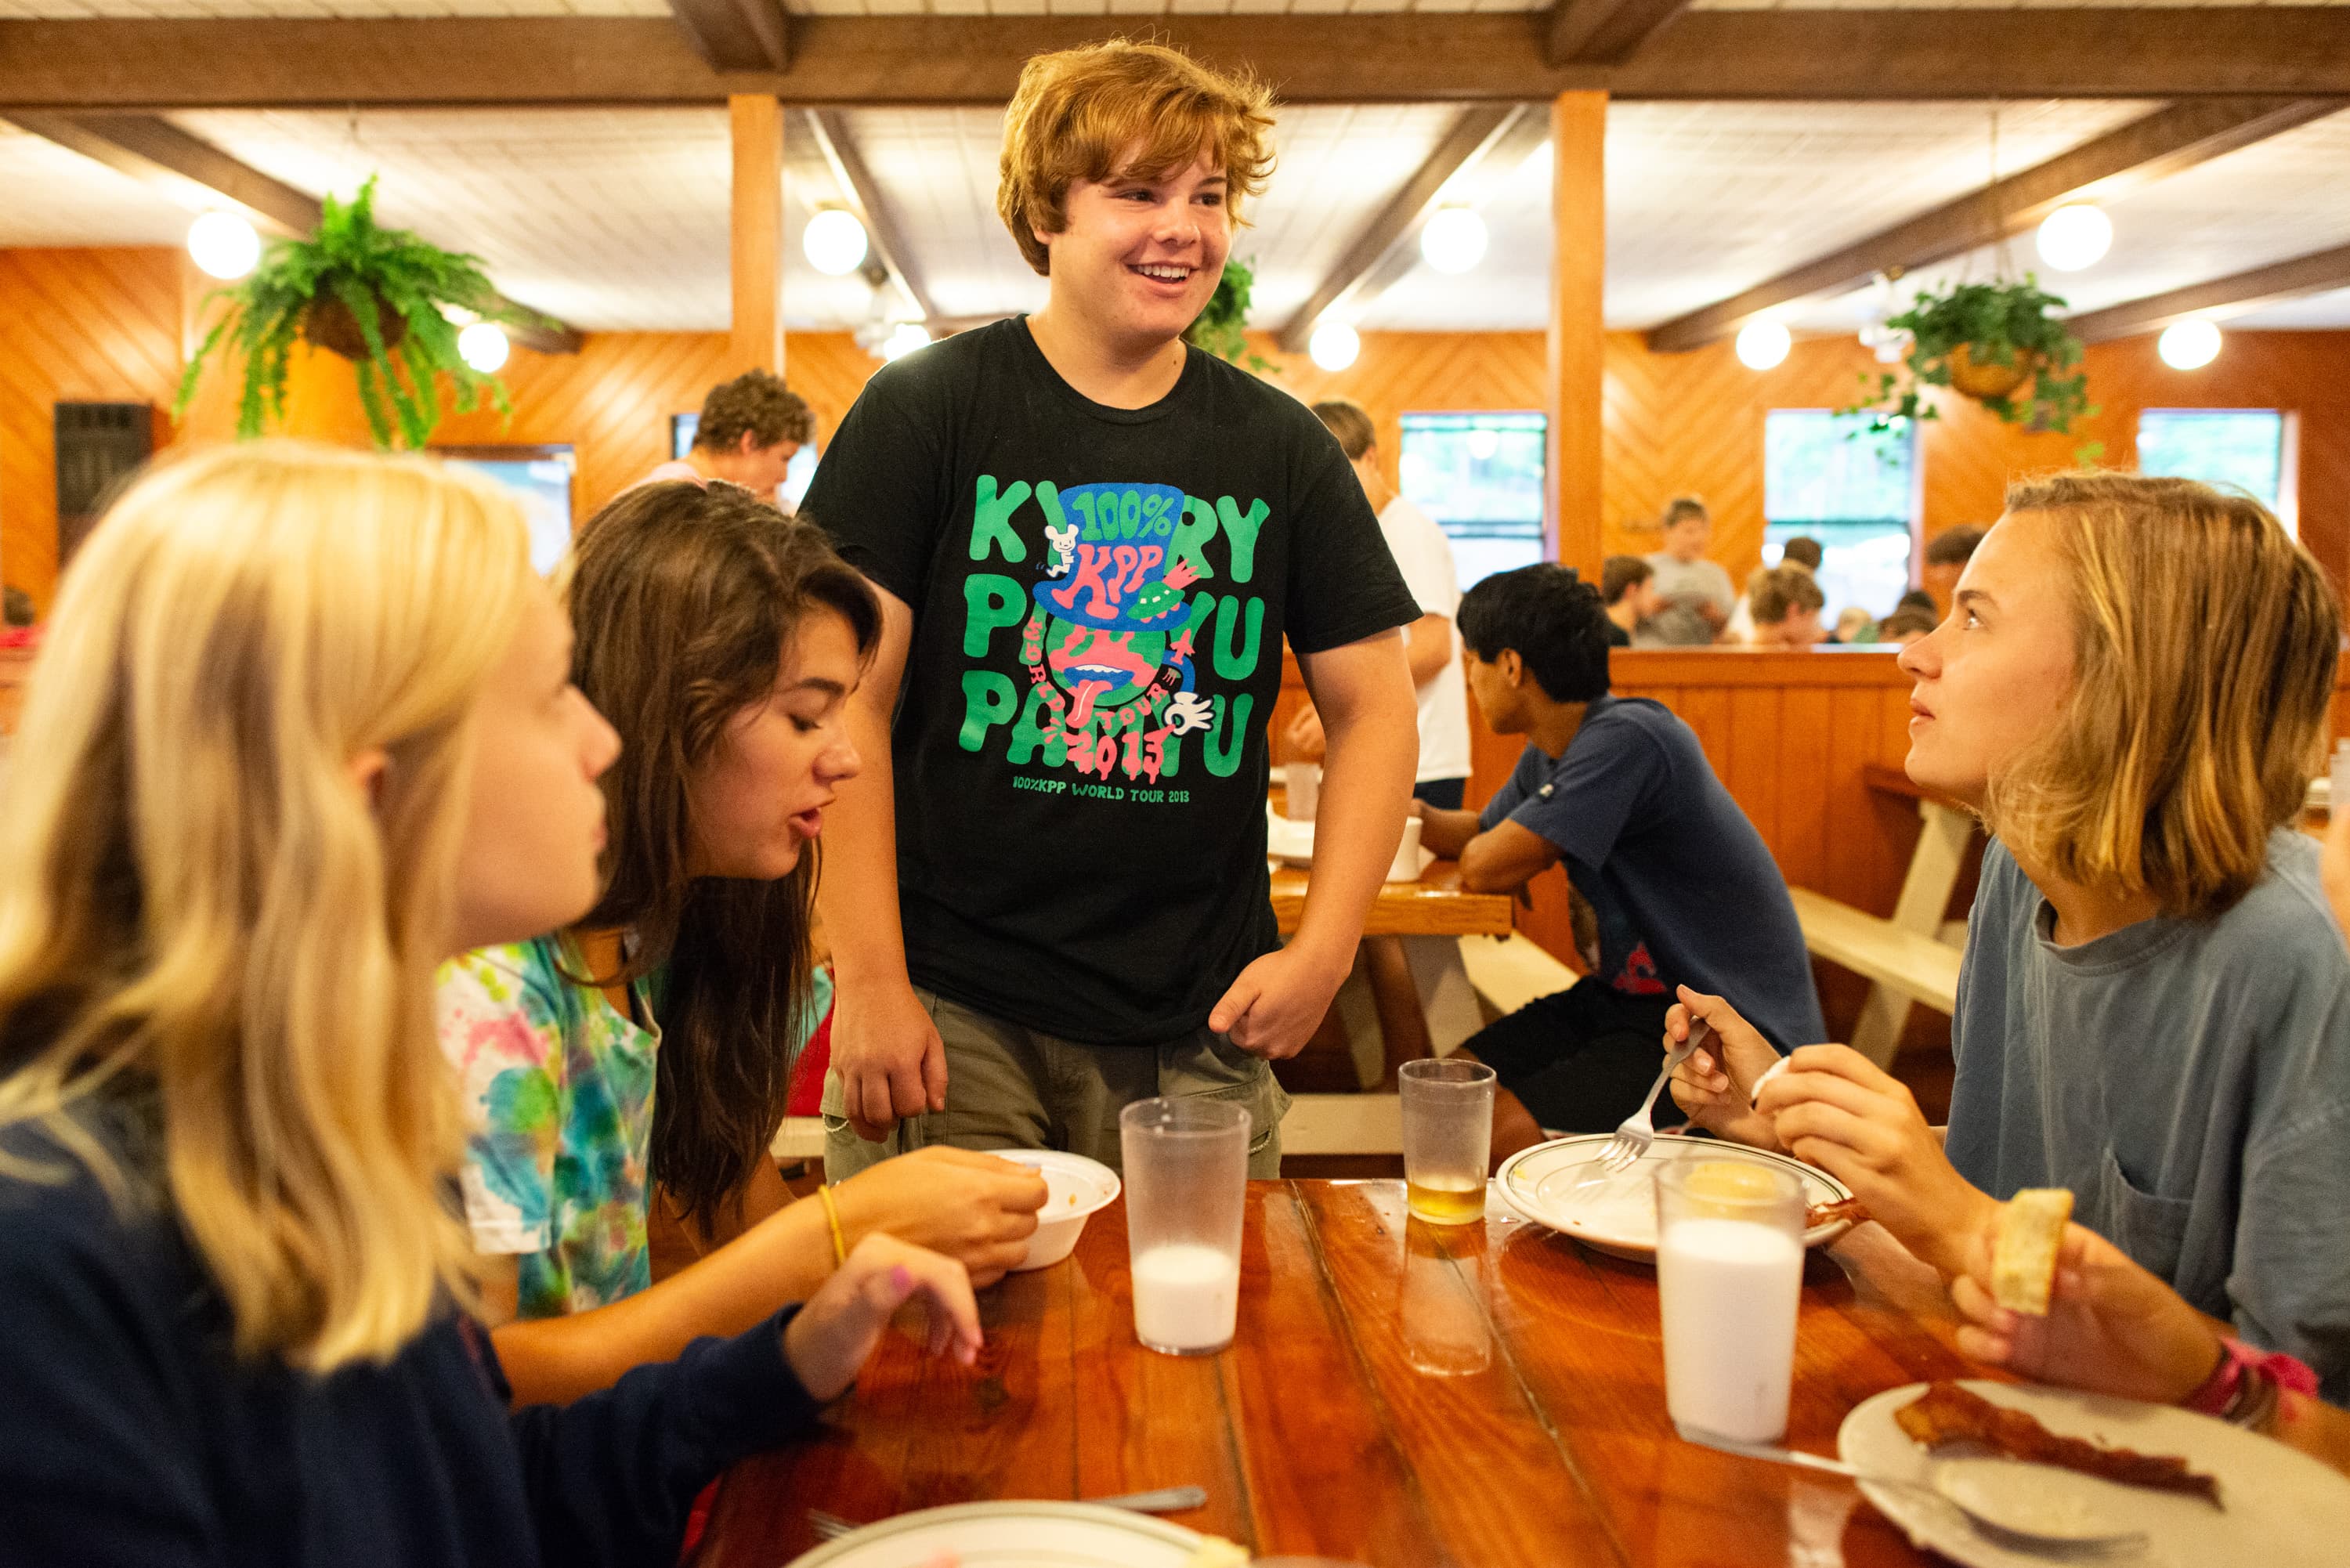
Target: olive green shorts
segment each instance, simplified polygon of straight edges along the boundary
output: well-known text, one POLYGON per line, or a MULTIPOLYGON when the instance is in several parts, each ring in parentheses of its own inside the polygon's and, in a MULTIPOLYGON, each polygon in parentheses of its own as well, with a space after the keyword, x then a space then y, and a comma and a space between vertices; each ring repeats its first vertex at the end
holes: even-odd
POLYGON ((1116 1169, 1122 1168, 1118 1113, 1128 1104, 1156 1096, 1229 1098, 1247 1106, 1253 1121, 1248 1174, 1256 1179, 1278 1178, 1281 1150, 1280 1124, 1290 1101, 1266 1064, 1205 1029, 1156 1046, 1097 1046, 1076 1043, 1003 1021, 918 988, 916 993, 942 1037, 948 1073, 947 1109, 902 1120, 883 1142, 868 1142, 853 1131, 844 1113, 842 1081, 837 1069, 827 1074, 822 1101, 827 1179, 837 1183, 883 1159, 934 1143, 970 1149, 1058 1148, 1086 1156, 1116 1169))

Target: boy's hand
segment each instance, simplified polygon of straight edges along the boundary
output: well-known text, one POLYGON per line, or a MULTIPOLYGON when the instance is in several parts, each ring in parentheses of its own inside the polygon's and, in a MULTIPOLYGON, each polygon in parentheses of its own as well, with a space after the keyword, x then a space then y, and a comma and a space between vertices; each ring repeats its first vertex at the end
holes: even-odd
POLYGON ((1349 969, 1318 964, 1295 943, 1260 957, 1244 968, 1211 1012, 1209 1029, 1227 1035, 1234 1046, 1269 1062, 1295 1056, 1320 1024, 1349 969))
POLYGON ((804 1386, 820 1403, 839 1396, 855 1379, 893 1317, 909 1301, 920 1298, 930 1311, 927 1346, 932 1355, 951 1354, 965 1366, 974 1362, 983 1339, 975 1301, 967 1273, 960 1263, 884 1235, 868 1235, 786 1326, 784 1335, 785 1356, 804 1386))
POLYGON ((1997 1202, 1960 1176, 1945 1155, 1940 1136, 1928 1124, 1908 1089, 1851 1048, 1841 1044, 1809 1045, 1791 1054, 1789 1067, 1762 1089, 1757 1109, 1773 1118, 1777 1140, 1790 1154, 1836 1177, 1909 1251, 1948 1276, 1963 1270, 1967 1242, 1996 1213, 1997 1202))
POLYGON ((831 1066, 842 1078, 844 1113, 859 1137, 876 1143, 889 1137, 899 1119, 945 1108, 948 1075, 942 1041, 932 1021, 910 986, 858 988, 843 983, 836 992, 831 1066))
POLYGON ((1755 1082, 1782 1059, 1776 1050, 1724 1000, 1681 985, 1679 1002, 1669 1010, 1662 1048, 1668 1055, 1688 1038, 1691 1019, 1702 1019, 1713 1031, 1712 1039, 1676 1069, 1669 1082, 1673 1099, 1697 1124, 1719 1137, 1766 1149, 1780 1148, 1770 1117, 1756 1113, 1750 1104, 1755 1082))
POLYGON ((1309 701, 1298 710, 1284 732, 1288 747, 1296 761, 1320 761, 1326 756, 1326 738, 1323 723, 1314 704, 1309 701))

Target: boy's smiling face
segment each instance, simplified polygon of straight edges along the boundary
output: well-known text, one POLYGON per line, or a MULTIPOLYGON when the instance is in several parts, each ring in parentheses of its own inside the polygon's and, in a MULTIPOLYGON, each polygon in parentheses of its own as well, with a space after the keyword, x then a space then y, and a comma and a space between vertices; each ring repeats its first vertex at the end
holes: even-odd
MULTIPOLYGON (((1122 340, 1163 343, 1178 337, 1203 310, 1221 279, 1232 240, 1225 173, 1205 149, 1190 165, 1153 178, 1117 174, 1103 182, 1078 180, 1070 185, 1064 204, 1067 226, 1059 234, 1037 233, 1051 252, 1050 281, 1055 306, 1072 307, 1099 330, 1122 340)), ((1120 153, 1122 169, 1142 150, 1139 144, 1120 153)))

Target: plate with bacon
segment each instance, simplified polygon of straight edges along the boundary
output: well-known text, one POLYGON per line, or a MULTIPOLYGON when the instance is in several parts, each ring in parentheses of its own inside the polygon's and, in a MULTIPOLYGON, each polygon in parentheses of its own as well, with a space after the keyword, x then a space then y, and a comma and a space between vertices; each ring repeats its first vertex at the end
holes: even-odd
POLYGON ((1611 1176, 1596 1164, 1613 1139, 1606 1134, 1555 1137, 1511 1156, 1495 1174, 1495 1187, 1516 1212, 1607 1254, 1639 1262, 1654 1262, 1656 1240, 1655 1170, 1665 1160, 1685 1158, 1750 1160, 1791 1171, 1804 1183, 1807 1206, 1805 1245, 1815 1247, 1833 1241, 1866 1216, 1847 1188, 1823 1170, 1783 1155, 1717 1139, 1659 1136, 1641 1160, 1611 1176))
MULTIPOLYGON (((2260 1568, 2312 1568, 2338 1563, 2350 1532, 2350 1481, 2319 1462, 2267 1438, 2178 1408, 2048 1387, 1969 1381, 1908 1385, 1877 1396, 1851 1410, 1839 1430, 1839 1457, 1857 1469, 1898 1480, 1929 1480, 1948 1494, 1955 1484, 1989 1516, 2058 1535, 2108 1530, 2143 1532, 2142 1547, 2098 1559, 2185 1568, 2241 1564, 2260 1568)), ((1917 1544, 1973 1568, 2039 1568, 2052 1559, 1974 1521, 1933 1490, 1861 1482, 1862 1493, 1917 1544)))

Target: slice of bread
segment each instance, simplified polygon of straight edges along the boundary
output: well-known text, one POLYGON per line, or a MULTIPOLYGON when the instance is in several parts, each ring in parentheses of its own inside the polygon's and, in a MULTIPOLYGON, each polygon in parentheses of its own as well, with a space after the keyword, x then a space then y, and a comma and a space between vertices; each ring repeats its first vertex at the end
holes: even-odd
POLYGON ((2045 1316, 2049 1308, 2060 1246, 2074 1203, 2073 1194, 2064 1189, 2022 1189, 2002 1209, 1994 1242, 1991 1275, 1991 1293, 2000 1306, 2026 1315, 2045 1316))

